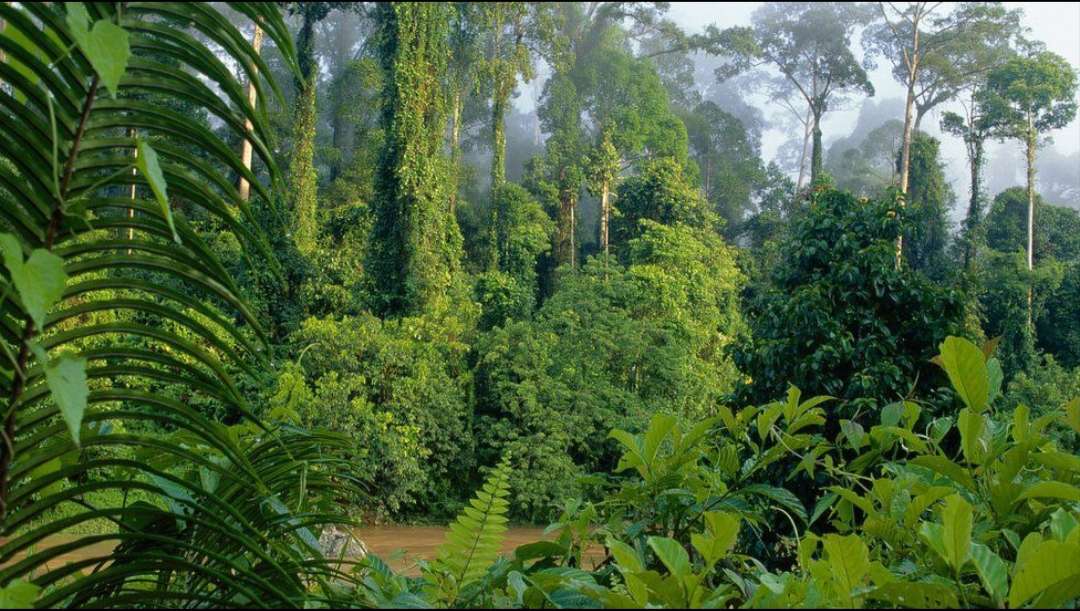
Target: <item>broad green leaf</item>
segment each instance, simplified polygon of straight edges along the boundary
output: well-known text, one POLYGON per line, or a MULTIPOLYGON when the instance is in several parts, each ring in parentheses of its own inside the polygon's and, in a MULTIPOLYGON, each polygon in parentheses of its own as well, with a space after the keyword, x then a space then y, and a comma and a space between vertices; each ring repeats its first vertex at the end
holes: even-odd
POLYGON ((21 247, 18 240, 10 234, 0 234, 0 252, 3 256, 4 263, 9 272, 12 282, 27 313, 38 330, 43 329, 45 317, 51 307, 62 297, 67 278, 63 265, 63 260, 58 256, 44 249, 35 249, 27 260, 23 260, 21 247))
POLYGON ((644 565, 635 549, 620 541, 612 539, 609 539, 607 543, 608 548, 612 554, 620 568, 625 572, 636 573, 644 571, 644 565))
POLYGON ((3 587, 0 587, 0 608, 5 609, 29 609, 33 608, 41 588, 33 583, 27 582, 16 578, 3 587))
POLYGON ((948 553, 944 546, 944 529, 941 525, 934 522, 923 522, 920 527, 919 534, 934 552, 947 563, 949 562, 948 553))
POLYGON ((945 370, 954 389, 968 407, 975 412, 981 412, 987 407, 989 395, 989 376, 983 352, 969 340, 949 335, 941 345, 939 363, 945 370))
POLYGON ((1055 539, 1062 541, 1066 541, 1071 532, 1078 526, 1078 522, 1075 516, 1063 507, 1060 507, 1051 514, 1050 527, 1051 532, 1055 539))
POLYGON ((974 491, 976 487, 975 482, 968 470, 961 466, 941 456, 928 455, 926 456, 919 456, 909 461, 912 464, 924 467, 952 480, 970 491, 974 491))
POLYGON ((689 575, 691 571, 689 556, 684 548, 678 542, 673 539, 662 537, 649 537, 647 542, 670 573, 680 578, 689 575))
POLYGON ((78 46, 89 61, 105 86, 115 99, 117 95, 120 81, 126 70, 131 53, 128 34, 124 29, 105 19, 99 20, 90 27, 88 14, 82 3, 72 3, 68 6, 67 23, 78 46))
POLYGON ((989 358, 986 362, 989 382, 988 399, 988 404, 991 406, 1000 394, 1004 376, 1000 361, 996 358, 989 358))
POLYGON ((847 606, 854 606, 855 590, 862 586, 870 570, 869 550, 864 542, 856 535, 843 536, 831 534, 823 537, 823 546, 834 583, 838 591, 847 606))
MULTIPOLYGON (((1071 593, 1075 596, 1080 594, 1075 593, 1080 586, 1080 546, 1067 544, 1054 540, 1040 541, 1035 548, 1017 561, 1012 586, 1010 590, 1008 600, 1010 607, 1016 608, 1043 593, 1049 593, 1055 598, 1067 596, 1071 593)), ((1041 597, 1038 604, 1049 606, 1063 602, 1062 600, 1045 600, 1041 597)))
POLYGON ((1033 484, 1022 492, 1016 500, 1020 501, 1032 498, 1052 498, 1076 502, 1080 501, 1080 488, 1066 483, 1054 481, 1044 481, 1033 484))
POLYGON ((168 198, 166 181, 162 172, 156 151, 144 139, 138 139, 137 143, 138 153, 136 161, 137 168, 147 180, 155 197, 159 204, 172 233, 174 241, 180 244, 180 239, 176 230, 168 198))
POLYGON ((982 436, 985 426, 985 419, 983 415, 969 408, 963 408, 958 415, 957 426, 961 436, 961 445, 964 456, 970 463, 980 464, 984 456, 984 451, 982 443, 982 436))
POLYGON ((1080 397, 1073 399, 1065 405, 1065 413, 1064 420, 1065 424, 1074 430, 1075 432, 1080 433, 1080 397))
POLYGON ((872 599, 889 603, 896 606, 918 609, 945 609, 958 608, 960 604, 955 592, 955 586, 936 583, 916 582, 900 582, 890 583, 875 589, 868 595, 872 599))
POLYGON ((970 547, 970 557, 984 586, 995 602, 1002 602, 1008 594, 1008 568, 1005 562, 986 545, 973 542, 970 547))
POLYGON ((944 560, 958 573, 967 561, 970 552, 972 528, 973 524, 973 511, 971 505, 959 495, 955 494, 947 498, 941 512, 943 528, 943 548, 946 555, 944 560))
POLYGON ((739 533, 741 522, 738 516, 730 513, 709 511, 705 513, 706 534, 695 533, 691 535, 691 542, 705 560, 707 566, 711 568, 715 563, 728 554, 735 544, 739 533))
POLYGON ((80 358, 65 354, 55 358, 49 358, 45 351, 35 344, 31 344, 31 349, 44 368, 47 385, 76 445, 80 445, 80 432, 87 404, 88 390, 86 371, 87 362, 85 358, 80 358))

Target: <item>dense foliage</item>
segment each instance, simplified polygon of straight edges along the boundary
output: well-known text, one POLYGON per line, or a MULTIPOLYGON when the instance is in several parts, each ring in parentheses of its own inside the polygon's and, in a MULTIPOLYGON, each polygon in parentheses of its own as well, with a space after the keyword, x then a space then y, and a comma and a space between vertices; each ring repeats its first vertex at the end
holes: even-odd
POLYGON ((665 607, 1076 607, 1080 600, 1080 221, 1069 180, 1036 183, 1035 165, 1046 134, 1073 121, 1077 78, 1071 64, 1028 39, 1018 12, 996 3, 763 3, 746 26, 686 33, 669 17, 668 3, 0 3, 0 554, 0 607, 665 607), (364 524, 451 523, 436 552, 399 572, 356 539, 364 524), (850 137, 834 139, 825 159, 822 120, 848 100, 873 93, 871 68, 887 59, 908 99, 864 108, 850 137), (965 114, 945 113, 943 132, 964 140, 972 182, 966 218, 958 224, 942 141, 918 129, 928 111, 959 100, 965 114), (1027 154, 1027 186, 984 194, 985 144, 994 137, 1027 154), (503 555, 510 523, 550 524, 543 537, 503 555), (763 158, 762 135, 771 128, 794 133, 771 161, 763 158), (787 109, 787 120, 765 115, 750 90, 787 109), (535 77, 531 108, 514 100, 535 77), (860 63, 850 47, 857 37, 868 52, 860 63))

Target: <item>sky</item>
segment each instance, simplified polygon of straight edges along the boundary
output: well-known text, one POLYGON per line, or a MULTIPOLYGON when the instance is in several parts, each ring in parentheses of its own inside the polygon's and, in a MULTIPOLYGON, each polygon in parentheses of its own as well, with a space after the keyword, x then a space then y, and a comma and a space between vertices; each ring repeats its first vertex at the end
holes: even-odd
MULTIPOLYGON (((1080 2, 1005 2, 1009 8, 1023 8, 1023 23, 1029 27, 1031 38, 1044 42, 1048 49, 1066 58, 1080 72, 1080 2)), ((688 32, 700 32, 710 23, 722 28, 740 25, 750 25, 751 15, 761 3, 753 2, 705 3, 673 2, 668 15, 688 32)), ((955 110, 950 105, 945 105, 923 120, 928 132, 942 139, 942 155, 957 193, 966 193, 966 159, 962 145, 958 139, 936 133, 941 110, 955 110)), ((858 113, 858 101, 848 109, 829 112, 822 125, 826 141, 849 134, 858 113)), ((903 98, 904 88, 893 79, 886 63, 878 61, 879 67, 869 75, 877 93, 873 96, 879 101, 890 98, 903 98)), ((1067 126, 1050 134, 1055 148, 1068 155, 1080 149, 1080 118, 1067 126)), ((780 143, 788 137, 778 130, 770 130, 764 134, 762 145, 763 157, 771 159, 780 143)), ((781 112, 781 107, 764 108, 766 117, 781 112)), ((861 42, 856 41, 853 49, 858 57, 862 57, 861 42)), ((1013 145, 1005 143, 991 146, 990 155, 999 147, 1013 145)))

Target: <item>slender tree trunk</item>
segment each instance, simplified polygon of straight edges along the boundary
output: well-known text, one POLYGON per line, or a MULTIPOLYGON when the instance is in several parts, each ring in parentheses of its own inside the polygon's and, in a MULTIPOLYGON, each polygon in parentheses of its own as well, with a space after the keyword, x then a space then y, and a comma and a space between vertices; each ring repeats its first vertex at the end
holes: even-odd
POLYGON ((461 154, 460 139, 460 126, 462 110, 462 95, 460 90, 456 90, 451 103, 451 139, 450 143, 451 185, 449 201, 449 209, 451 216, 455 214, 459 183, 459 170, 461 154))
POLYGON ((982 221, 982 212, 981 208, 982 200, 981 169, 983 161, 983 150, 984 144, 982 140, 976 139, 969 144, 969 157, 971 186, 969 208, 966 221, 967 231, 967 238, 965 247, 964 264, 966 270, 971 271, 977 255, 979 232, 982 221))
POLYGON ((492 187, 493 192, 505 182, 506 178, 505 158, 506 150, 505 121, 505 100, 501 99, 493 100, 492 122, 493 142, 493 154, 491 171, 492 187))
MULTIPOLYGON (((246 139, 242 142, 241 156, 241 160, 245 168, 250 170, 252 166, 252 158, 253 148, 250 140, 246 139)), ((238 188, 240 197, 242 201, 247 201, 250 196, 250 185, 245 177, 241 177, 238 188)), ((263 32, 260 27, 256 24, 252 42, 253 49, 256 53, 260 52, 263 39, 263 32)), ((257 92, 253 79, 247 84, 247 95, 249 104, 254 108, 257 101, 257 92)), ((253 130, 253 126, 250 120, 245 120, 245 131, 250 134, 253 130)))
POLYGON ((821 176, 823 163, 822 157, 823 153, 822 148, 822 133, 820 127, 820 113, 814 111, 812 130, 811 180, 811 184, 815 183, 821 176))
POLYGON ((804 126, 804 138, 799 163, 799 174, 797 184, 797 190, 801 191, 804 184, 805 178, 806 163, 808 156, 812 133, 812 115, 810 109, 808 109, 804 126))
POLYGON ((610 254, 609 247, 609 229, 610 207, 609 201, 610 191, 609 182, 606 178, 602 183, 601 196, 600 236, 601 247, 606 257, 610 254))
MULTIPOLYGON (((1028 121, 1028 130, 1026 142, 1027 164, 1027 189, 1028 203, 1027 226, 1027 267, 1029 275, 1033 272, 1034 250, 1035 196, 1035 166, 1037 142, 1037 133, 1034 127, 1032 118, 1029 114, 1028 121)), ((1033 320, 1033 288, 1030 277, 1027 297, 1028 305, 1028 327, 1034 333, 1033 320)))
POLYGON ((576 269, 576 195, 572 195, 570 199, 570 207, 569 211, 570 225, 569 229, 570 261, 571 267, 576 269))
POLYGON ((914 95, 913 86, 909 83, 905 105, 905 114, 902 143, 901 158, 900 188, 902 193, 907 194, 909 185, 910 161, 910 152, 912 136, 914 125, 913 115, 914 95))

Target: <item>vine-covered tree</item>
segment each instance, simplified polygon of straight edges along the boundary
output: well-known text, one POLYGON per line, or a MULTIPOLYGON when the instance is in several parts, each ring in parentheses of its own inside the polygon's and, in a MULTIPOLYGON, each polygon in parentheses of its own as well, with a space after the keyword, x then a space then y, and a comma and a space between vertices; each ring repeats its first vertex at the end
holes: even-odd
POLYGON ((376 16, 379 24, 380 56, 385 74, 383 109, 384 149, 376 180, 375 219, 368 265, 377 291, 375 308, 387 314, 415 313, 447 302, 460 265, 461 239, 456 220, 449 210, 450 195, 447 185, 447 163, 443 151, 446 122, 446 95, 441 78, 447 67, 450 9, 440 4, 395 3, 378 6, 376 16))

